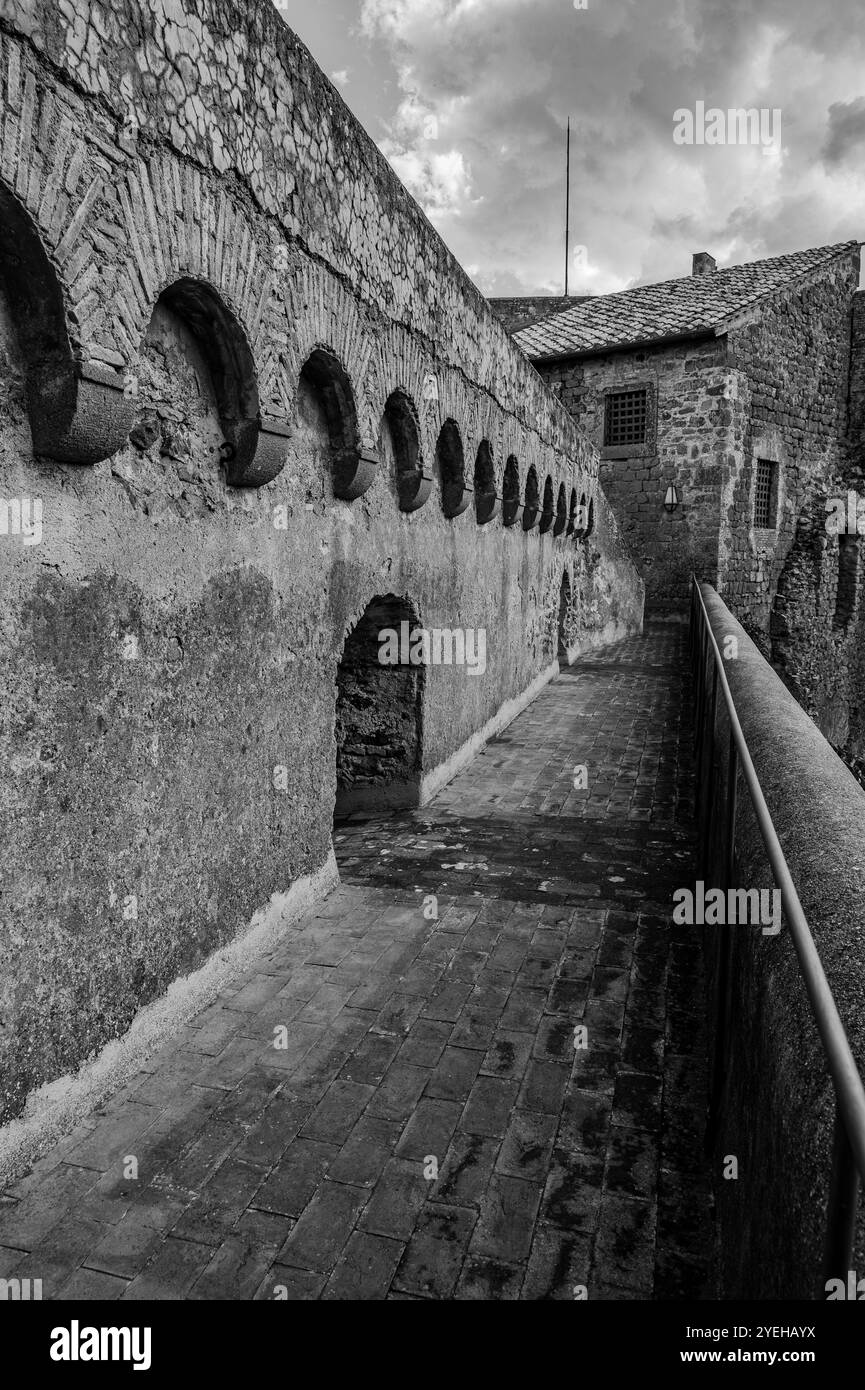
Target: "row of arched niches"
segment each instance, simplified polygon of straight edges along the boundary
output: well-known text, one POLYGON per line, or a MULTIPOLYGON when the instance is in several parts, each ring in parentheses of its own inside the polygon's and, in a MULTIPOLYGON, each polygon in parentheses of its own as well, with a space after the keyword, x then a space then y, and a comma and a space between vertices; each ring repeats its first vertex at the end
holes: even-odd
MULTIPOLYGON (((394 386, 386 397, 376 443, 369 425, 362 431, 352 376, 332 343, 317 341, 305 355, 297 385, 316 397, 326 428, 332 487, 335 498, 351 503, 366 493, 383 467, 382 426, 387 425, 395 463, 398 506, 403 513, 414 513, 428 502, 435 487, 444 517, 455 519, 473 507, 476 524, 483 526, 498 518, 503 526, 587 540, 594 528, 594 504, 587 474, 585 492, 530 463, 525 468, 515 453, 501 450, 498 467, 493 443, 478 426, 477 415, 465 429, 447 408, 453 403, 433 372, 422 373, 414 394, 404 386, 394 386), (463 440, 471 435, 480 441, 468 456, 463 440)), ((0 181, 0 221, 5 245, 0 250, 0 281, 12 313, 27 372, 28 413, 36 456, 67 463, 94 464, 117 453, 127 442, 147 403, 139 397, 137 375, 96 360, 78 361, 72 348, 63 289, 34 222, 17 198, 0 181)), ((266 415, 261 409, 255 358, 240 319, 220 292, 202 276, 183 275, 159 290, 157 301, 185 324, 196 340, 208 367, 225 443, 222 450, 229 487, 261 487, 276 478, 289 459, 295 422, 266 415)), ((573 475, 565 457, 551 449, 547 452, 573 475)), ((491 421, 502 408, 493 406, 486 413, 491 421)))

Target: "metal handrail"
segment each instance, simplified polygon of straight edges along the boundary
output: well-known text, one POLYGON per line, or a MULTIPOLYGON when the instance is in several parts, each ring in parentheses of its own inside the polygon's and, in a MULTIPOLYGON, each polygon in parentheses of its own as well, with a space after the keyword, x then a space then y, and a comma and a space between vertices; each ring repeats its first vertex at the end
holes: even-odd
MULTIPOLYGON (((705 764, 705 728, 711 727, 708 796, 710 806, 715 763, 714 748, 718 687, 723 695, 730 723, 725 859, 726 887, 732 886, 735 841, 737 777, 741 768, 784 910, 835 1091, 836 1106, 824 1260, 824 1279, 846 1277, 852 1261, 859 1181, 865 1182, 865 1090, 815 943, 768 809, 735 707, 720 652, 697 578, 692 575, 690 642, 698 674, 697 709, 697 794, 699 799, 705 764), (708 706, 706 658, 714 654, 710 720, 705 719, 708 706)), ((728 1022, 729 1004, 727 997, 730 972, 730 933, 726 933, 719 970, 719 1008, 713 1088, 713 1122, 717 1121, 724 1081, 723 1052, 718 1040, 728 1022)), ((702 859, 708 868, 709 848, 708 819, 707 815, 702 859)))

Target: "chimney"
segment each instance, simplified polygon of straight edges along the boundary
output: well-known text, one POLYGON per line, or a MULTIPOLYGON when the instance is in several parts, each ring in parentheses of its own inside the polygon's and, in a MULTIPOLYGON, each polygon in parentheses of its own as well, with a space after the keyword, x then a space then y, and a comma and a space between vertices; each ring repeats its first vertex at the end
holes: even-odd
POLYGON ((706 252, 693 253, 692 272, 692 277, 699 277, 710 274, 716 270, 716 262, 713 256, 706 252))

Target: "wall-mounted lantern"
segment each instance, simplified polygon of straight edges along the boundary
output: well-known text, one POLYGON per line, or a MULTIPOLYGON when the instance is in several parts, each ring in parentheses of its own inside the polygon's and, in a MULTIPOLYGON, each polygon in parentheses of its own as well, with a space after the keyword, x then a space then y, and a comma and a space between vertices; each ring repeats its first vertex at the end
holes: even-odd
POLYGON ((679 494, 675 485, 671 484, 667 490, 664 501, 664 506, 668 513, 672 514, 678 509, 680 502, 679 494))

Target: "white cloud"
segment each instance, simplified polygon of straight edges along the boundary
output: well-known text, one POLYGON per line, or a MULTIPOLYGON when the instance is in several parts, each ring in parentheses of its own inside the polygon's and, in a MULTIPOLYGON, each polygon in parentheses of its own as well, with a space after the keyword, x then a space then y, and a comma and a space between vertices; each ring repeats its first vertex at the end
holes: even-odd
POLYGON ((391 141, 383 141, 382 149, 398 176, 435 224, 462 216, 463 212, 481 200, 472 198, 470 178, 461 153, 455 150, 438 153, 426 153, 416 149, 400 148, 391 141))
POLYGON ((855 177, 857 161, 837 157, 839 149, 857 144, 864 54, 857 0, 834 0, 830 8, 802 0, 666 0, 662 8, 642 0, 596 3, 576 12, 569 0, 361 0, 361 30, 371 44, 382 46, 396 70, 403 97, 388 122, 387 156, 462 261, 477 267, 476 281, 489 293, 562 291, 565 121, 573 115, 571 241, 587 246, 587 263, 571 272, 572 291, 609 292, 636 282, 688 274, 693 250, 736 261, 854 237, 865 230, 865 180, 855 177), (765 155, 753 147, 677 147, 672 142, 673 112, 703 99, 709 106, 782 108, 782 149, 765 155))

